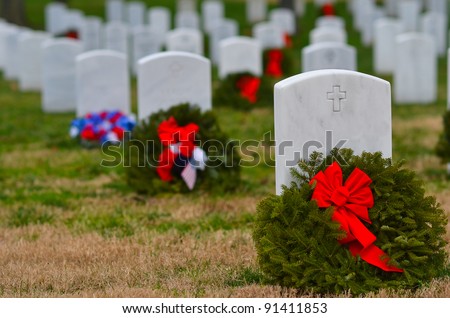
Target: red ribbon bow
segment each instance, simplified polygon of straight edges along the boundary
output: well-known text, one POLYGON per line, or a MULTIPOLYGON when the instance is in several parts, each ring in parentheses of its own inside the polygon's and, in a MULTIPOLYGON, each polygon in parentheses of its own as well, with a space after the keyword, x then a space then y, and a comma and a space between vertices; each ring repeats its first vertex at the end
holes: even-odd
POLYGON ((161 122, 158 128, 158 134, 164 148, 160 155, 158 167, 156 169, 157 173, 163 181, 171 181, 173 178, 171 171, 176 157, 180 154, 186 158, 190 158, 195 148, 195 134, 199 131, 199 127, 195 124, 191 123, 185 126, 179 126, 174 118, 170 117, 168 120, 161 122), (169 146, 177 146, 178 152, 174 152, 169 146))
POLYGON ((277 77, 282 77, 283 75, 281 65, 283 58, 283 52, 279 49, 273 49, 268 52, 268 62, 265 73, 270 76, 277 77))
POLYGON ((257 77, 252 76, 248 75, 243 75, 245 76, 240 77, 236 84, 236 88, 240 89, 240 93, 241 97, 247 100, 251 103, 255 103, 257 100, 257 95, 260 85, 261 80, 257 77))
POLYGON ((292 40, 291 36, 287 33, 284 33, 284 41, 285 47, 290 48, 292 47, 292 40))
POLYGON ((323 5, 322 10, 324 16, 333 16, 335 15, 335 11, 334 7, 331 3, 327 3, 323 5))
POLYGON ((370 264, 389 272, 403 272, 403 270, 393 266, 388 265, 389 257, 381 249, 374 245, 376 238, 364 225, 359 219, 371 224, 368 209, 373 207, 374 203, 373 195, 369 186, 372 182, 369 176, 357 168, 353 171, 343 185, 343 177, 341 167, 335 162, 324 171, 319 172, 311 181, 310 184, 316 184, 312 197, 317 203, 320 208, 327 208, 331 206, 335 207, 332 219, 340 223, 341 227, 347 234, 345 238, 339 240, 339 244, 348 244, 349 249, 354 256, 358 255, 364 260, 370 264))

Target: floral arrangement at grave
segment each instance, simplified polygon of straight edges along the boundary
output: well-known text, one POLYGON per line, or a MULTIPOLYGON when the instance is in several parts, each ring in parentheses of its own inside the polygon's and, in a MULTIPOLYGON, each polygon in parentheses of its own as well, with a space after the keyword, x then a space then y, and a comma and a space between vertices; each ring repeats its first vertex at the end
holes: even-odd
POLYGON ((332 3, 327 3, 322 6, 322 14, 325 16, 335 16, 335 9, 332 3))
POLYGON ((235 144, 220 128, 216 118, 211 111, 204 112, 198 107, 187 104, 183 104, 153 114, 136 125, 129 140, 125 144, 125 155, 126 177, 127 183, 138 193, 154 195, 160 193, 185 193, 193 191, 204 191, 222 193, 235 191, 240 183, 240 157, 235 144))
POLYGON ((292 70, 294 69, 293 64, 293 58, 291 50, 276 48, 278 49, 269 49, 264 51, 263 55, 264 75, 271 78, 279 80, 286 77, 293 75, 292 70))
POLYGON ((446 242, 444 238, 447 218, 433 197, 426 196, 423 186, 413 171, 403 168, 401 163, 394 163, 382 157, 381 153, 365 153, 357 157, 350 149, 334 150, 325 158, 319 153, 312 154, 309 161, 298 162, 300 170, 292 169, 292 174, 295 180, 290 186, 284 186, 282 194, 278 196, 272 195, 263 200, 258 206, 253 236, 258 255, 258 262, 268 281, 275 284, 321 294, 347 292, 358 295, 383 288, 394 289, 402 288, 414 289, 445 273, 447 256, 445 249, 446 242))
POLYGON ((214 104, 218 106, 227 106, 242 110, 250 110, 256 107, 259 107, 263 105, 270 105, 273 100, 273 86, 268 78, 256 76, 248 72, 244 72, 242 73, 236 73, 228 75, 227 77, 219 81, 215 89, 214 95, 214 104))
POLYGON ((63 37, 71 39, 78 40, 79 38, 79 34, 78 30, 74 29, 70 29, 62 33, 56 35, 56 37, 63 37))
POLYGON ((106 142, 113 143, 118 143, 123 140, 126 132, 132 131, 135 125, 135 119, 133 115, 126 115, 119 111, 103 111, 101 112, 95 112, 89 113, 82 117, 73 120, 70 127, 70 136, 75 139, 79 140, 82 145, 88 147, 96 147, 106 142))
POLYGON ((437 155, 441 158, 444 163, 450 162, 450 110, 443 115, 444 130, 440 137, 436 147, 436 151, 437 155))

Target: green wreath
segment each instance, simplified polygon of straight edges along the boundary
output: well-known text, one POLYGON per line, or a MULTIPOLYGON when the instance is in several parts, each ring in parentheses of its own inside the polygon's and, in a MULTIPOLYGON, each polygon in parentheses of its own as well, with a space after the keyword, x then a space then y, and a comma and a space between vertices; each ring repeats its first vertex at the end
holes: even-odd
POLYGON ((162 150, 162 145, 159 139, 157 130, 161 122, 173 116, 181 127, 192 122, 199 126, 199 131, 196 135, 197 145, 205 151, 208 158, 206 169, 198 174, 194 191, 206 191, 223 193, 235 190, 240 183, 240 157, 235 146, 235 142, 230 140, 226 134, 221 131, 216 118, 211 111, 203 112, 199 107, 183 104, 171 108, 166 111, 160 111, 153 114, 148 118, 140 122, 134 129, 130 139, 124 144, 126 175, 127 182, 137 193, 147 194, 191 192, 181 178, 175 178, 170 182, 165 182, 161 180, 156 171, 158 160, 162 150))
POLYGON ((427 197, 421 182, 417 180, 415 172, 402 168, 402 163, 392 164, 390 159, 383 159, 381 153, 364 153, 360 156, 354 156, 351 150, 333 150, 325 160, 321 154, 314 153, 308 162, 302 161, 299 166, 304 175, 293 169, 293 176, 297 183, 293 182, 290 187, 284 187, 282 195, 278 196, 272 195, 259 203, 253 236, 258 255, 258 261, 262 271, 270 283, 317 293, 337 293, 349 291, 356 295, 384 288, 416 288, 445 273, 447 257, 444 237, 447 218, 433 197, 427 197), (340 228, 340 224, 332 220, 333 208, 321 209, 312 198, 313 188, 308 182, 320 171, 325 171, 326 164, 335 161, 341 164, 345 181, 355 168, 359 168, 372 179, 371 190, 374 200, 374 206, 368 210, 372 224, 363 223, 376 237, 375 245, 386 253, 391 258, 389 263, 402 269, 403 273, 385 271, 368 263, 358 256, 354 257, 346 247, 337 241, 346 234, 340 228))
POLYGON ((246 76, 255 77, 250 73, 245 72, 241 73, 229 74, 225 79, 219 81, 214 91, 214 105, 219 107, 224 106, 246 111, 263 106, 268 106, 273 104, 273 86, 270 80, 265 77, 260 77, 260 85, 257 93, 256 94, 256 102, 251 102, 242 96, 237 84, 241 78, 246 76))
POLYGON ((450 110, 444 114, 443 119, 444 127, 444 131, 440 136, 438 143, 436 147, 436 154, 441 158, 444 163, 450 162, 450 110))

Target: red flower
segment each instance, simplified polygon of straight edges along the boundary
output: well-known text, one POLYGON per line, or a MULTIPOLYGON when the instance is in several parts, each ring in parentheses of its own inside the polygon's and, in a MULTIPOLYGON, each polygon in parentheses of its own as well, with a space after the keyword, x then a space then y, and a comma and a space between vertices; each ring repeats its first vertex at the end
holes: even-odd
POLYGON ((113 127, 111 131, 115 133, 116 134, 118 139, 121 140, 125 137, 124 136, 125 130, 123 128, 116 126, 114 127, 113 127))
POLYGON ((97 140, 97 139, 96 135, 92 126, 87 126, 82 130, 80 135, 82 139, 89 140, 97 140))

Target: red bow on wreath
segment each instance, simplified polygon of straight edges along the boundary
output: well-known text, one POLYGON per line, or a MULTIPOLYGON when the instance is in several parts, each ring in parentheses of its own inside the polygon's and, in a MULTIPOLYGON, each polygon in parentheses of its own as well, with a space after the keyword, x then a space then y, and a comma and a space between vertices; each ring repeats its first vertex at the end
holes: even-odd
POLYGON ((172 171, 175 161, 180 154, 187 159, 191 158, 195 148, 195 134, 199 131, 199 127, 195 124, 191 123, 185 126, 179 126, 174 118, 170 117, 169 119, 161 123, 158 128, 158 134, 164 148, 160 155, 159 164, 156 170, 158 174, 163 181, 173 181, 172 171))
POLYGON ((348 244, 349 249, 354 256, 359 256, 368 263, 388 272, 403 272, 403 270, 393 266, 388 265, 389 257, 381 249, 374 245, 376 238, 364 225, 359 219, 371 224, 369 216, 368 209, 373 207, 374 203, 373 195, 369 186, 372 182, 369 176, 357 168, 353 171, 343 185, 343 177, 341 167, 335 162, 323 172, 319 172, 310 182, 311 185, 315 183, 315 188, 312 197, 317 203, 320 208, 334 207, 333 220, 339 222, 342 230, 346 231, 346 237, 338 241, 341 244, 348 244))
POLYGON ((265 71, 266 75, 268 75, 274 77, 282 77, 283 75, 281 64, 283 59, 283 52, 279 49, 273 49, 268 52, 268 63, 265 71))
POLYGON ((290 48, 292 47, 292 40, 291 36, 287 33, 284 33, 284 41, 285 47, 290 48))
POLYGON ((331 3, 327 3, 323 5, 322 10, 324 16, 333 16, 335 15, 335 11, 334 7, 331 3))
POLYGON ((257 95, 260 85, 261 80, 257 77, 256 77, 249 75, 244 75, 237 80, 236 86, 240 91, 240 93, 241 97, 247 100, 251 103, 255 103, 257 100, 257 95))

